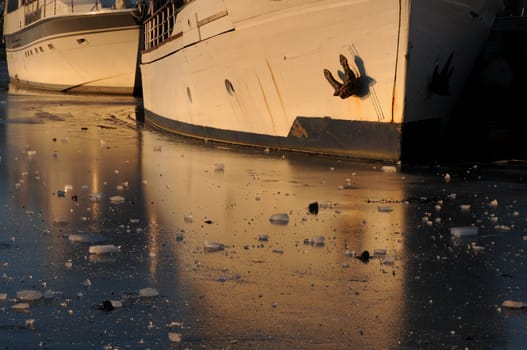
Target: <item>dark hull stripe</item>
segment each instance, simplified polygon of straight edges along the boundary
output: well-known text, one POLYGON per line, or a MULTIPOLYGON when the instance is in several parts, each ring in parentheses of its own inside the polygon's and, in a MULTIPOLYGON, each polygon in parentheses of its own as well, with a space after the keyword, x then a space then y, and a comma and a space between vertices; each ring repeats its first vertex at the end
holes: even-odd
POLYGON ((330 155, 362 159, 372 159, 390 161, 399 161, 401 156, 401 126, 393 123, 385 123, 341 120, 318 117, 297 117, 287 137, 274 136, 243 132, 239 132, 194 125, 165 118, 145 109, 145 122, 154 127, 184 136, 236 145, 275 149, 315 154, 330 155))
POLYGON ((67 35, 68 33, 87 32, 115 30, 131 27, 140 28, 140 25, 131 14, 136 11, 132 9, 125 11, 116 11, 102 12, 94 14, 71 14, 64 16, 48 17, 33 23, 14 33, 5 35, 5 39, 6 49, 11 50, 26 46, 40 40, 59 35, 67 35))

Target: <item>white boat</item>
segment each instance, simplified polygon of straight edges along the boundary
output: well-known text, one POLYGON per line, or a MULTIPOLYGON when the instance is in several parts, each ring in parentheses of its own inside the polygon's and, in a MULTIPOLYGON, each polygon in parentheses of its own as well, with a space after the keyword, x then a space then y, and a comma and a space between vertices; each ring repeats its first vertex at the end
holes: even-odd
POLYGON ((141 54, 141 71, 146 122, 175 133, 215 141, 277 149, 392 161, 432 154, 437 147, 444 123, 459 98, 476 59, 488 36, 495 17, 502 8, 502 0, 290 0, 286 1, 266 0, 162 0, 159 8, 150 9, 144 25, 144 47, 141 54))
POLYGON ((122 3, 112 7, 103 7, 97 0, 6 0, 3 27, 8 71, 10 83, 28 88, 67 92, 122 94, 141 93, 138 61, 141 23, 139 17, 138 10, 135 6, 129 7, 122 3))

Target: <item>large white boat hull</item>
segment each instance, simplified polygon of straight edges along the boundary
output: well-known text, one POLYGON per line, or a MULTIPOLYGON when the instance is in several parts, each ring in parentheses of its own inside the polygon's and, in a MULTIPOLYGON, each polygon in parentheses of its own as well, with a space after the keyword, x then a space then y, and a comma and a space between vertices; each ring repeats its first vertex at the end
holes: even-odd
POLYGON ((138 69, 140 25, 132 15, 135 10, 126 8, 125 10, 103 10, 86 13, 73 13, 64 15, 47 17, 18 29, 14 25, 16 13, 5 15, 5 25, 6 55, 10 82, 25 87, 65 92, 124 94, 128 95, 141 93, 140 76, 138 69))
POLYGON ((179 10, 165 41, 159 45, 147 23, 141 67, 146 122, 180 134, 231 143, 373 159, 400 160, 404 148, 421 151, 437 142, 443 120, 447 117, 460 94, 471 68, 487 36, 498 7, 498 0, 431 1, 387 0, 295 0, 284 2, 265 0, 194 0, 179 10), (345 82, 345 66, 341 57, 345 58, 357 77, 356 91, 350 95, 338 91, 338 84, 345 82), (405 142, 416 137, 421 144, 405 142))

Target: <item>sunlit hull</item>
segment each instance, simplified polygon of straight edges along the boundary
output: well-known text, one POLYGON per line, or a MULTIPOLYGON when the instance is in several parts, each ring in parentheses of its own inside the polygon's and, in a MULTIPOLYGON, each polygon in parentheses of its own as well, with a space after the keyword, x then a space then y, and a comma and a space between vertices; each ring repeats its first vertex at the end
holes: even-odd
POLYGON ((11 83, 25 87, 56 91, 69 92, 121 94, 132 94, 140 90, 138 68, 137 70, 140 30, 140 25, 132 15, 135 9, 87 11, 82 13, 73 13, 44 17, 20 28, 19 23, 24 23, 24 6, 15 11, 4 15, 4 29, 9 79, 11 83))
POLYGON ((247 2, 243 0, 193 0, 178 11, 174 23, 167 23, 166 38, 158 38, 154 29, 146 22, 141 68, 146 119, 153 125, 178 133, 200 138, 245 145, 394 161, 418 151, 423 152, 436 144, 441 131, 441 124, 449 115, 462 90, 476 58, 489 33, 489 29, 499 8, 497 0, 432 1, 358 0, 299 0, 284 2, 265 0, 247 2), (355 73, 354 81, 345 76, 346 65, 355 73), (342 62, 341 54, 349 63, 342 62))

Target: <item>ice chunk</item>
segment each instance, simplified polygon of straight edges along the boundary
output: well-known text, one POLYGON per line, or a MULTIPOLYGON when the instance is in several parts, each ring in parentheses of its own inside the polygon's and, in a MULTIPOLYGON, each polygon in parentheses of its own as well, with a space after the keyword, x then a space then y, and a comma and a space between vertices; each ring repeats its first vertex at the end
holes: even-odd
POLYGON ((170 332, 168 333, 169 341, 172 343, 181 343, 182 339, 182 334, 174 332, 170 332))
POLYGON ((389 212, 393 211, 393 208, 389 206, 380 206, 382 207, 378 207, 378 211, 381 212, 389 212))
POLYGON ((383 248, 378 248, 373 250, 375 251, 373 252, 374 256, 385 256, 387 254, 387 250, 383 248))
POLYGON ((451 178, 450 174, 446 173, 444 176, 444 179, 446 183, 449 183, 451 180, 451 178))
POLYGON ((42 298, 42 293, 38 291, 34 290, 21 290, 16 293, 18 299, 19 299, 23 301, 33 301, 38 300, 42 298))
POLYGON ((387 265, 394 265, 395 261, 395 257, 393 256, 387 256, 382 259, 382 264, 387 265))
POLYGON ((101 235, 95 234, 88 233, 84 234, 70 234, 67 239, 73 242, 92 243, 98 243, 102 242, 107 241, 107 238, 101 235))
POLYGON ((139 290, 139 296, 142 297, 155 297, 159 295, 159 293, 156 289, 152 288, 144 288, 139 290))
POLYGON ((519 308, 523 308, 527 307, 527 303, 519 301, 508 300, 504 300, 502 304, 502 307, 519 309, 519 308))
POLYGON ((458 227, 452 227, 450 228, 450 232, 453 237, 458 237, 474 236, 478 234, 478 227, 472 226, 462 226, 458 227))
POLYGON ((214 171, 217 172, 223 172, 224 170, 224 164, 222 163, 215 163, 214 166, 214 171))
POLYGON ((219 242, 213 241, 204 241, 204 247, 205 251, 211 252, 214 251, 219 251, 224 249, 225 248, 224 244, 219 242))
POLYGON ((36 319, 26 319, 25 322, 25 327, 32 329, 34 328, 35 320, 36 319))
POLYGON ((123 305, 122 301, 118 300, 110 300, 110 302, 114 309, 115 308, 122 308, 123 306, 123 305))
POLYGON ((381 169, 384 173, 395 173, 397 172, 397 168, 394 166, 382 166, 381 169))
POLYGON ((313 236, 309 241, 308 239, 306 243, 316 246, 324 246, 325 244, 325 237, 320 235, 316 235, 318 236, 313 236))
POLYGON ((90 246, 89 249, 89 253, 92 254, 107 254, 116 253, 120 251, 120 247, 113 245, 109 244, 111 245, 98 245, 90 246))
POLYGON ((498 201, 496 200, 492 200, 489 204, 490 207, 496 208, 498 205, 498 201))
POLYGON ((7 299, 7 293, 0 293, 0 301, 6 301, 7 299))
POLYGON ((286 213, 277 213, 279 214, 274 214, 270 217, 269 221, 273 224, 283 225, 287 225, 289 222, 289 215, 286 213))
POLYGON ((184 221, 187 223, 191 223, 193 222, 193 218, 192 214, 185 214, 184 217, 184 221))
POLYGON ((462 204, 460 205, 460 209, 462 212, 466 212, 470 211, 471 207, 471 205, 469 204, 462 204))
POLYGON ((12 310, 13 309, 17 311, 25 311, 29 309, 30 305, 27 303, 17 303, 12 306, 12 310))
POLYGON ((123 196, 117 195, 113 195, 115 196, 111 196, 110 199, 109 199, 112 204, 121 204, 125 202, 125 198, 123 196))

